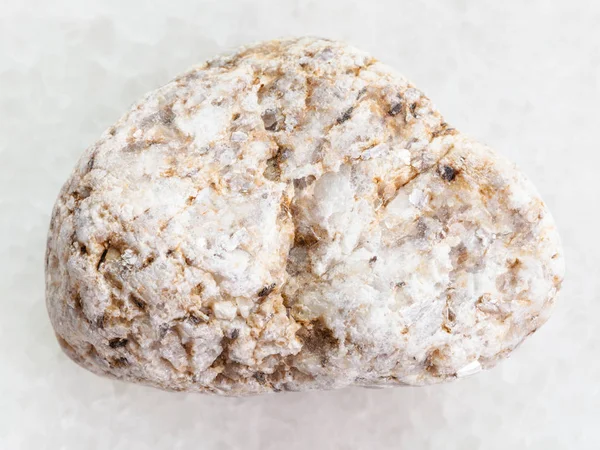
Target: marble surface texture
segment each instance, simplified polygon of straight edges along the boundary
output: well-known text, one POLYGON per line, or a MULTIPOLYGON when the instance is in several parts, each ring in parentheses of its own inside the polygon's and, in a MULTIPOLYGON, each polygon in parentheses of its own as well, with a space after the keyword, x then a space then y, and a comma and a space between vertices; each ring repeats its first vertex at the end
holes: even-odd
POLYGON ((600 417, 600 341, 598 337, 600 242, 597 233, 599 195, 597 135, 600 95, 600 3, 590 0, 473 1, 469 0, 371 1, 207 1, 175 0, 170 2, 57 0, 53 2, 0 0, 0 303, 0 449, 128 449, 396 449, 562 449, 591 450, 600 448, 600 435, 595 431, 600 417), (354 388, 328 392, 295 393, 240 399, 169 393, 100 378, 77 367, 62 353, 54 338, 44 301, 43 259, 51 209, 59 190, 81 153, 136 100, 196 63, 249 42, 278 37, 316 35, 348 41, 400 71, 428 95, 453 126, 486 143, 517 164, 532 179, 556 220, 564 247, 568 271, 552 318, 507 360, 490 371, 451 384, 388 390, 354 388))

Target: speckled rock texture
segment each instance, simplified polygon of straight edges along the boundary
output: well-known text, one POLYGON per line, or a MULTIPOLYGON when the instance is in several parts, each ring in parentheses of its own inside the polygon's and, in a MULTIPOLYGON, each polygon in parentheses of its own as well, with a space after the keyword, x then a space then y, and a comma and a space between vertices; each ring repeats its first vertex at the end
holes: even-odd
POLYGON ((73 360, 95 373, 172 390, 238 395, 290 390, 327 389, 349 386, 423 385, 455 379, 494 365, 546 321, 563 278, 563 257, 553 220, 533 186, 512 164, 446 123, 427 98, 398 73, 366 54, 339 42, 307 38, 262 43, 200 65, 144 97, 85 153, 57 200, 50 227, 46 266, 47 305, 60 345, 73 360))

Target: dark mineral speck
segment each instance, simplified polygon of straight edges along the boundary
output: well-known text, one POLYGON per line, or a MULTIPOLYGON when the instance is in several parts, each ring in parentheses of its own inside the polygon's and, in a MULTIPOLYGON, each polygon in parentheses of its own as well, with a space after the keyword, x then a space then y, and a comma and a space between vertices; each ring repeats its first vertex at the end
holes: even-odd
POLYGON ((342 115, 342 116, 337 119, 337 123, 340 124, 344 123, 345 122, 350 119, 354 108, 352 107, 351 107, 345 111, 342 115))
POLYGON ((109 346, 114 349, 119 348, 125 347, 128 343, 128 339, 122 338, 114 338, 109 341, 109 346))
POLYGON ((259 296, 257 297, 265 297, 269 295, 274 289, 275 287, 275 283, 272 284, 268 286, 266 286, 259 291, 257 295, 259 296))
POLYGON ((442 166, 440 170, 440 176, 446 181, 450 182, 454 180, 456 176, 456 170, 450 166, 445 165, 447 166, 442 166))
POLYGON ((393 116, 394 116, 398 115, 401 111, 402 107, 402 103, 401 102, 397 102, 391 106, 388 112, 388 115, 393 116))

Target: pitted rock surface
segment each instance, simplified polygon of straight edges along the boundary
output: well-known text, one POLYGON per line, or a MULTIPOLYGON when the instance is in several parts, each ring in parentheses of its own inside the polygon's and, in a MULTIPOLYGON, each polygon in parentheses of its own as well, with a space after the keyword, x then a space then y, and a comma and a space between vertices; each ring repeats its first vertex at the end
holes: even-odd
POLYGON ((338 42, 307 38, 257 44, 198 66, 146 96, 86 151, 60 194, 51 220, 46 263, 47 305, 60 345, 73 360, 95 373, 172 390, 238 395, 287 390, 327 389, 348 386, 424 385, 453 379, 493 366, 546 321, 564 275, 562 251, 552 218, 533 186, 510 162, 449 126, 427 98, 398 73, 362 52, 338 42))

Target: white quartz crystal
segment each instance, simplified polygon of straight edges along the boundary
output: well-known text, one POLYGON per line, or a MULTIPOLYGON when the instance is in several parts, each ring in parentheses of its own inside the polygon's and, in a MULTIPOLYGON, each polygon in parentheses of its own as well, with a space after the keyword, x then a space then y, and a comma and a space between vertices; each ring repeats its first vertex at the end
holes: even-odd
POLYGON ((69 357, 93 372, 166 389, 235 395, 287 390, 326 389, 355 385, 424 385, 470 375, 497 363, 546 321, 563 277, 563 257, 553 220, 531 183, 510 163, 447 124, 425 96, 400 75, 368 55, 338 42, 308 38, 262 43, 207 62, 147 95, 87 150, 58 198, 51 221, 46 264, 47 305, 59 342, 69 357))

